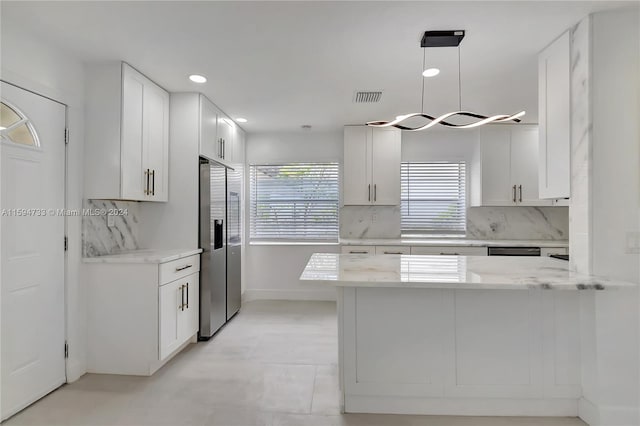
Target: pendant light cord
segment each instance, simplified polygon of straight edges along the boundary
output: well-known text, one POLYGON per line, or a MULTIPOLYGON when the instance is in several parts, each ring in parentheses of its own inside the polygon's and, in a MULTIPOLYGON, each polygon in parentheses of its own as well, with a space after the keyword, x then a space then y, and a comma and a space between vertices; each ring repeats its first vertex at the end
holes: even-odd
POLYGON ((461 102, 461 62, 460 47, 458 44, 458 73, 459 93, 459 111, 462 111, 461 102))
POLYGON ((425 87, 425 78, 422 74, 422 73, 425 69, 426 59, 426 48, 423 48, 423 57, 422 70, 420 74, 422 78, 422 90, 421 107, 421 111, 424 115, 424 107, 425 87))

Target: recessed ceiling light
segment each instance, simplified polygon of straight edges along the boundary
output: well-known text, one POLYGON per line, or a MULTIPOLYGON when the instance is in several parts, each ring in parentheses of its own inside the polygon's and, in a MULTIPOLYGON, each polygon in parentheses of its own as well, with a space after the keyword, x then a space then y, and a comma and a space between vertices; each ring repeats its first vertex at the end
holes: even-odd
POLYGON ((199 83, 205 83, 207 80, 205 76, 199 75, 193 74, 195 75, 190 75, 189 78, 192 82, 199 83))
POLYGON ((236 120, 238 123, 247 123, 248 120, 245 118, 240 117, 236 118, 236 120))
POLYGON ((440 72, 441 71, 437 68, 430 68, 425 70, 424 70, 422 74, 425 77, 433 77, 439 74, 440 72))

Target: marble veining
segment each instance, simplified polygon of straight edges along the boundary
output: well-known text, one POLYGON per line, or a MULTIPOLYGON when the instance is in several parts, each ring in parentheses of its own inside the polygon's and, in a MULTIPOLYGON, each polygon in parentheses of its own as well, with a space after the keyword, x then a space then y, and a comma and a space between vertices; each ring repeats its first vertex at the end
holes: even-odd
POLYGON ((599 290, 629 287, 635 287, 637 284, 601 277, 579 274, 571 271, 566 261, 540 257, 508 257, 386 255, 378 256, 324 253, 313 253, 300 278, 301 281, 347 287, 441 288, 448 289, 531 289, 554 290, 599 290))
POLYGON ((115 224, 109 228, 107 214, 89 215, 83 215, 82 220, 83 257, 91 257, 109 255, 139 249, 139 220, 140 214, 139 203, 113 200, 85 200, 83 208, 95 211, 126 210, 127 214, 113 216, 115 224))
POLYGON ((399 206, 343 206, 340 211, 340 238, 400 238, 401 232, 401 215, 399 206))
POLYGON ((515 240, 519 239, 540 240, 567 240, 569 234, 568 207, 474 207, 467 210, 467 238, 476 239, 492 239, 515 240))
POLYGON ((145 249, 141 250, 125 251, 117 254, 91 257, 83 258, 84 263, 164 263, 201 253, 203 249, 145 249))
POLYGON ((570 250, 571 267, 578 272, 585 273, 591 273, 591 224, 590 211, 591 141, 592 125, 590 105, 590 37, 591 17, 586 17, 571 29, 571 70, 570 74, 571 88, 570 102, 571 114, 571 137, 570 141, 571 163, 571 202, 569 224, 570 239, 573 243, 570 250))

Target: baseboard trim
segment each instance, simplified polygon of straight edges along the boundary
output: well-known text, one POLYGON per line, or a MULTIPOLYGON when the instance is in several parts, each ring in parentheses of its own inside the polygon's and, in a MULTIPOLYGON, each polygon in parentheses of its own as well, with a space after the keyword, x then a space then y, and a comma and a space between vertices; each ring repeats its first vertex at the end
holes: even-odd
POLYGON ((326 290, 290 290, 268 289, 246 289, 242 296, 242 302, 249 302, 255 300, 281 300, 304 301, 336 301, 336 292, 334 288, 326 290))
POLYGON ((495 398, 449 398, 381 397, 345 395, 345 413, 399 414, 430 415, 494 416, 529 416, 534 417, 543 416, 578 417, 578 399, 517 399, 495 398))
POLYGON ((589 425, 594 426, 599 424, 599 419, 598 408, 589 400, 583 397, 578 400, 578 415, 583 421, 589 425))

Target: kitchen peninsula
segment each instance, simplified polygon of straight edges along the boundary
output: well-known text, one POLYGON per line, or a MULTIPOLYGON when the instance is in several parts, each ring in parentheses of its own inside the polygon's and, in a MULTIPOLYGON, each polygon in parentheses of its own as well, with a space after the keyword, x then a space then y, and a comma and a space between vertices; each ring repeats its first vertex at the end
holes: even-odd
POLYGON ((343 411, 357 413, 392 413, 449 415, 576 416, 582 392, 580 368, 580 291, 625 290, 635 284, 571 273, 567 262, 541 257, 425 256, 399 255, 368 256, 364 255, 314 253, 301 276, 301 281, 331 285, 337 287, 339 340, 339 371, 343 411))

